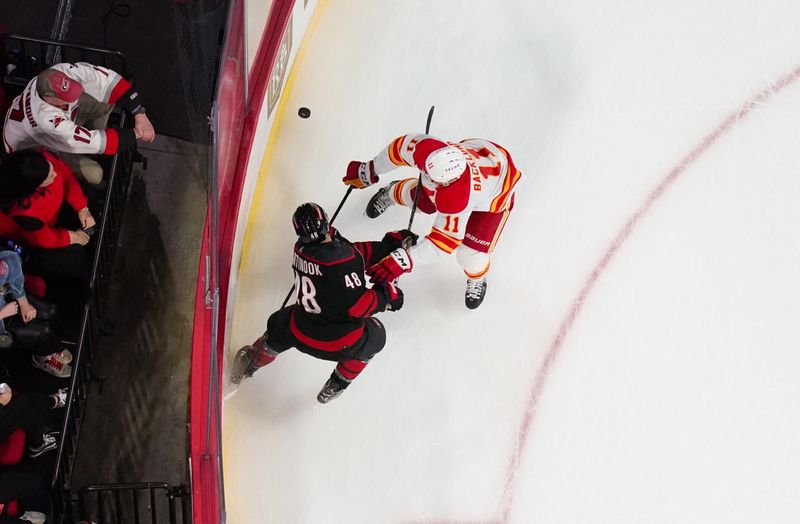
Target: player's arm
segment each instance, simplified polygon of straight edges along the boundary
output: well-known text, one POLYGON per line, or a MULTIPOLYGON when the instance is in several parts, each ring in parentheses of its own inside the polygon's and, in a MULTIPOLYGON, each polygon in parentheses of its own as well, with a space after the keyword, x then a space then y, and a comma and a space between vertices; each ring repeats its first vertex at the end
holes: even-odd
POLYGON ((85 92, 98 100, 121 108, 134 116, 134 138, 152 142, 155 137, 155 132, 151 122, 145 113, 145 109, 141 103, 141 99, 137 91, 131 83, 113 70, 85 62, 57 64, 53 67, 78 80, 83 87, 85 92))
POLYGON ((130 82, 113 70, 100 66, 84 62, 55 64, 52 68, 59 70, 80 82, 85 92, 100 101, 113 105, 117 105, 131 113, 136 115, 137 108, 141 108, 138 94, 130 82))
POLYGON ((395 250, 399 248, 408 249, 417 243, 418 236, 407 229, 402 230, 387 232, 381 241, 374 241, 356 242, 352 244, 360 253, 364 261, 365 267, 369 268, 391 254, 395 250))
POLYGON ((394 311, 398 310, 402 307, 404 298, 402 290, 393 283, 389 282, 382 282, 369 289, 365 289, 352 306, 348 309, 348 313, 351 317, 358 318, 367 318, 377 313, 385 311, 394 311))
POLYGON ((375 314, 388 310, 396 310, 402 308, 403 294, 396 286, 388 286, 378 285, 368 289, 364 269, 364 264, 356 246, 345 241, 353 247, 356 256, 346 259, 341 263, 328 267, 328 278, 339 279, 337 297, 348 316, 355 318, 367 318, 375 314))
POLYGON ((63 120, 55 122, 51 119, 46 119, 43 125, 50 127, 47 133, 41 134, 39 138, 47 148, 62 152, 85 154, 99 154, 112 155, 129 148, 135 144, 136 137, 133 129, 125 128, 120 129, 90 130, 69 120, 63 120))
POLYGON ((373 283, 386 282, 391 282, 413 269, 414 263, 426 264, 451 254, 459 247, 463 240, 467 222, 471 213, 471 209, 467 208, 460 212, 452 214, 438 212, 431 232, 416 246, 407 250, 402 248, 394 250, 387 256, 367 269, 367 273, 370 277, 373 283))
POLYGON ((71 242, 69 231, 63 228, 53 227, 48 225, 40 219, 36 217, 24 215, 14 215, 13 220, 21 232, 21 239, 32 246, 44 248, 59 248, 68 246, 71 242))
POLYGON ((425 161, 431 152, 447 146, 445 142, 426 134, 415 133, 404 135, 396 138, 373 159, 374 170, 378 176, 403 166, 414 167, 423 171, 425 167, 425 161))
POLYGON ((420 170, 424 169, 424 161, 431 152, 446 146, 447 144, 426 134, 413 133, 400 136, 396 138, 377 155, 373 160, 368 162, 352 161, 348 164, 347 172, 343 180, 345 184, 360 188, 364 188, 379 181, 379 175, 387 173, 399 167, 416 167, 420 170))
POLYGON ((471 213, 471 209, 465 209, 459 213, 449 214, 441 212, 437 213, 431 230, 425 238, 413 251, 414 260, 421 264, 425 264, 432 261, 441 256, 452 254, 461 244, 463 240, 467 223, 471 213))
POLYGON ((453 253, 463 241, 463 228, 455 225, 466 223, 470 212, 466 213, 453 215, 437 214, 436 221, 429 234, 415 247, 409 250, 400 248, 393 251, 387 256, 367 269, 367 273, 370 277, 373 283, 392 282, 404 274, 410 272, 413 268, 414 263, 426 264, 453 253))

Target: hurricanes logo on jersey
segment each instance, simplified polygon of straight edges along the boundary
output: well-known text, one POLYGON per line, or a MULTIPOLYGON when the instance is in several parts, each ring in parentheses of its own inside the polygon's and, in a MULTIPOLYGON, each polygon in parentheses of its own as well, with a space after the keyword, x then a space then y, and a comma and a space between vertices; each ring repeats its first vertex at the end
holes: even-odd
POLYGON ((55 117, 50 120, 50 121, 55 128, 56 128, 65 120, 60 116, 55 116, 55 117))

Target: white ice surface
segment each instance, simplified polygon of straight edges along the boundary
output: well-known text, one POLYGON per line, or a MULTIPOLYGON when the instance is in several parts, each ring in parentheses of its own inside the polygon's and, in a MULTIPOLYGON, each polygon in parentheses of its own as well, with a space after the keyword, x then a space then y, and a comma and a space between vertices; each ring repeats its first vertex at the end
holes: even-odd
MULTIPOLYGON (((301 62, 253 217, 251 249, 244 255, 231 333, 231 351, 259 336, 291 285, 292 210, 303 201, 317 201, 332 213, 345 191, 340 180, 349 159, 368 159, 399 134, 423 130, 429 105, 437 105, 431 132, 449 140, 477 136, 506 145, 525 176, 515 208, 494 257, 486 302, 474 313, 463 308, 464 277, 454 259, 420 268, 401 280, 407 303, 402 311, 380 315, 388 330, 388 344, 339 400, 318 407, 314 398, 333 366, 290 350, 251 379, 224 406, 224 460, 229 523, 647 523, 800 523, 800 205, 800 81, 777 90, 727 127, 719 127, 742 104, 800 66, 800 4, 786 0, 560 1, 327 1, 301 62), (539 371, 579 293, 623 226, 668 173, 693 151, 701 153, 643 216, 598 277, 555 355, 529 426, 522 424, 539 371), (510 467, 520 434, 525 445, 517 468, 510 467), (704 150, 700 143, 718 127, 724 133, 704 150), (312 109, 311 119, 296 117, 300 105, 312 109)), ((370 190, 354 192, 335 223, 349 239, 373 239, 407 224, 408 209, 394 208, 374 222, 362 215, 370 190)), ((425 232, 431 218, 418 214, 414 229, 425 232)))

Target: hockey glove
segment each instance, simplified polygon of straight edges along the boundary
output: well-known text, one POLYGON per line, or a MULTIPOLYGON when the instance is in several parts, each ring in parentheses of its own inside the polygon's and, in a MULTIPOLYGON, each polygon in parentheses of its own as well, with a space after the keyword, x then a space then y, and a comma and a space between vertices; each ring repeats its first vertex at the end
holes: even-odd
POLYGON ((396 311, 402 308, 404 301, 404 295, 401 289, 391 282, 382 282, 374 288, 380 293, 382 293, 386 301, 385 311, 396 311))
POLYGON ((416 245, 418 240, 419 236, 407 229, 403 229, 403 230, 387 232, 383 239, 391 242, 396 246, 407 250, 411 247, 416 245))
POLYGON ((372 266, 367 270, 367 274, 374 284, 385 282, 391 282, 395 280, 404 273, 410 272, 413 267, 413 262, 408 252, 402 248, 398 248, 393 251, 387 256, 372 266))
POLYGON ((361 189, 378 182, 378 177, 374 170, 374 165, 372 161, 367 162, 351 161, 348 165, 346 174, 343 178, 344 184, 352 186, 358 189, 361 189))

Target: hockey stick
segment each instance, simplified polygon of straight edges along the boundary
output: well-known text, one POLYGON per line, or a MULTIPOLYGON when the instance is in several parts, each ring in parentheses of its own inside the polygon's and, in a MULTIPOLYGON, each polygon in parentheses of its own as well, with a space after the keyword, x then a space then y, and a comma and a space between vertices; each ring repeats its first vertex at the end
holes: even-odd
MULTIPOLYGON (((408 226, 408 230, 411 231, 412 225, 417 207, 418 203, 419 194, 422 189, 422 172, 420 172, 416 189, 413 203, 412 207, 408 226)), ((436 106, 431 106, 427 118, 425 133, 428 135, 435 107, 436 106)))
POLYGON ((340 202, 333 215, 328 224, 332 224, 335 220, 345 202, 354 188, 354 186, 349 186, 344 197, 343 198, 340 202))

